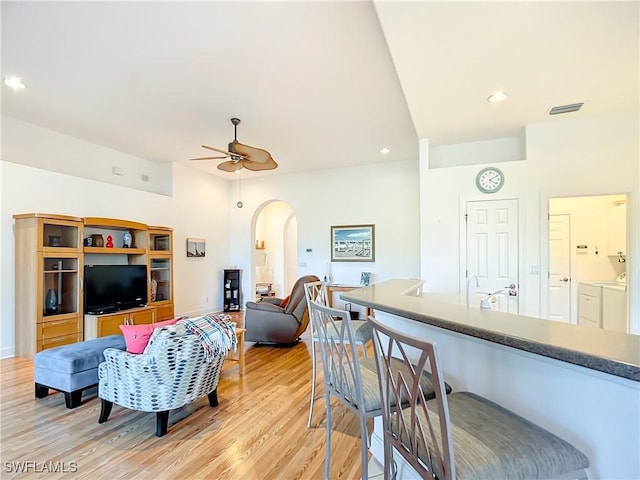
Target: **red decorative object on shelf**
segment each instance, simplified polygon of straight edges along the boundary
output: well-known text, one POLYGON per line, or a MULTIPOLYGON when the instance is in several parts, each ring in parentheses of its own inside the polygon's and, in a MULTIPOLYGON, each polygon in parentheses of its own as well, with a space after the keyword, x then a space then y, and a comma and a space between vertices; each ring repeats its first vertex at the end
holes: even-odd
POLYGON ((110 235, 108 235, 107 238, 106 247, 109 248, 113 248, 114 246, 113 241, 113 237, 110 235))

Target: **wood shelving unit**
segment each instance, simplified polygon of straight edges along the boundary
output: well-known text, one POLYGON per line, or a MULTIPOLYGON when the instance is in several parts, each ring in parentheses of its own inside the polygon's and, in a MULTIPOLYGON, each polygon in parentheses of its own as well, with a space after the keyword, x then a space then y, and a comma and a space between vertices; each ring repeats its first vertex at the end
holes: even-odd
POLYGON ((172 228, 155 226, 127 220, 98 217, 76 217, 55 214, 27 213, 15 215, 16 267, 16 356, 31 356, 46 348, 82 341, 85 336, 85 322, 100 322, 100 316, 83 315, 83 289, 84 265, 97 264, 134 264, 147 266, 148 290, 148 305, 143 312, 120 312, 120 316, 105 318, 111 326, 107 329, 91 323, 90 328, 92 335, 115 331, 113 327, 121 318, 130 321, 146 323, 174 318, 173 281, 172 228), (93 235, 101 236, 105 246, 85 246, 85 240, 93 235), (131 247, 123 248, 126 232, 131 234, 131 247), (152 299, 152 283, 155 279, 156 298, 152 299), (106 247, 108 235, 112 237, 113 247, 106 247), (50 304, 55 297, 56 304, 50 304))

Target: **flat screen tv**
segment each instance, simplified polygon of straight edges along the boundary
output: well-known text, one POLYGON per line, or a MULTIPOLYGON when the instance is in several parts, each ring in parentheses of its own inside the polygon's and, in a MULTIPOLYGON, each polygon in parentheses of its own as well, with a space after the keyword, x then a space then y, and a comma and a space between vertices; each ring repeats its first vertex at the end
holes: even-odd
POLYGON ((103 314, 146 305, 147 301, 147 265, 86 265, 84 271, 84 312, 88 314, 103 314))

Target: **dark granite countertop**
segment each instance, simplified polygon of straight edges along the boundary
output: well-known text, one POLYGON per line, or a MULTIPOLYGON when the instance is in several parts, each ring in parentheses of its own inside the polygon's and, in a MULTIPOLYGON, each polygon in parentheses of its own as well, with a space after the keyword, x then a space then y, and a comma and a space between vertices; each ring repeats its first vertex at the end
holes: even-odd
POLYGON ((635 381, 640 381, 640 336, 605 330, 586 326, 572 325, 538 318, 480 309, 478 301, 467 308, 463 295, 453 294, 423 293, 419 291, 423 282, 419 279, 401 279, 386 281, 340 294, 343 300, 477 338, 635 381))

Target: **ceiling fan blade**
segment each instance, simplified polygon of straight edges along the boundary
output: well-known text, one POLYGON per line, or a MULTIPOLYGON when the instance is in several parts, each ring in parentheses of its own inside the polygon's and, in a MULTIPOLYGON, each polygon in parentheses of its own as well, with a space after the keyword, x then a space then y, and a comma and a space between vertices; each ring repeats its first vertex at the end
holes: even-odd
POLYGON ((251 160, 242 160, 243 166, 249 170, 255 171, 270 170, 277 168, 279 166, 271 157, 267 162, 263 163, 257 163, 251 160))
POLYGON ((233 153, 226 151, 222 150, 217 148, 205 145, 201 145, 201 147, 207 149, 221 153, 223 153, 230 156, 233 153))
POLYGON ((266 150, 242 144, 234 141, 235 142, 230 143, 229 146, 230 151, 238 155, 241 155, 255 163, 265 163, 269 162, 269 160, 273 161, 271 154, 266 150))
POLYGON ((244 160, 236 161, 229 160, 221 163, 217 166, 217 168, 223 171, 230 172, 234 172, 239 170, 243 168, 243 164, 244 160))
POLYGON ((203 148, 222 153, 229 157, 233 156, 237 157, 244 158, 244 155, 241 153, 230 152, 213 147, 205 145, 201 145, 202 147, 203 148))
POLYGON ((191 158, 187 160, 211 160, 228 158, 228 156, 218 156, 212 157, 214 156, 211 156, 207 157, 203 157, 191 158))

